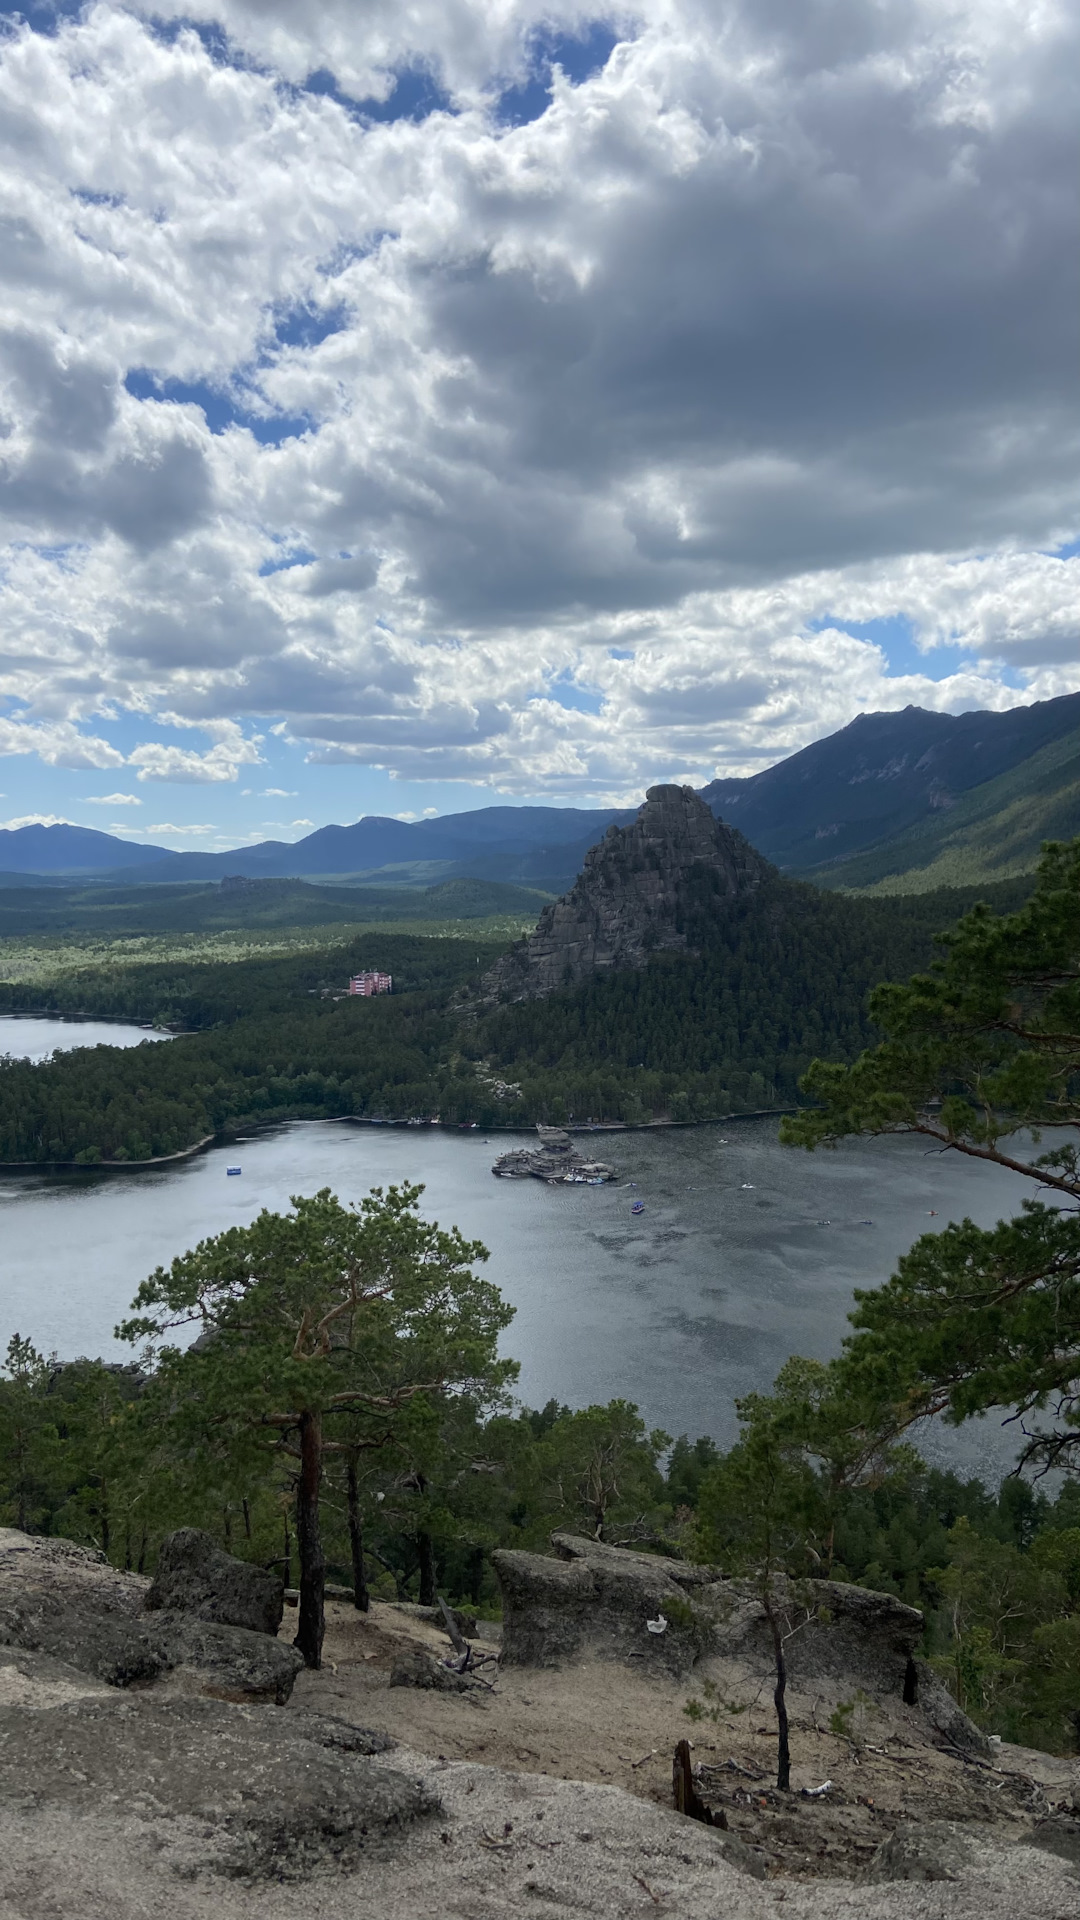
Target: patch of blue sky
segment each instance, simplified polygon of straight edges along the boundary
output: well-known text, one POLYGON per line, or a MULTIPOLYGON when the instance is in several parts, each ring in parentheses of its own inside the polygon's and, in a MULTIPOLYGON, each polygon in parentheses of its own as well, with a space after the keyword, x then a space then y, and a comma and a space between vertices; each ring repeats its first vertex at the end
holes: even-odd
POLYGON ((310 417, 279 414, 264 415, 244 406, 226 392, 203 382, 188 382, 157 376, 146 368, 129 369, 124 382, 127 391, 136 399, 197 405, 202 411, 209 431, 217 436, 232 426, 245 427, 262 444, 279 445, 310 430, 314 424, 310 417))
POLYGON ((501 92, 495 110, 495 118, 502 126, 521 126, 540 118, 550 103, 553 67, 557 65, 574 85, 580 85, 604 67, 620 36, 605 20, 593 20, 573 34, 551 30, 541 31, 531 38, 529 50, 529 74, 526 80, 501 92))
POLYGON ((1080 537, 1077 537, 1052 550, 1052 557, 1060 559, 1069 559, 1080 555, 1080 537))
POLYGON ((335 76, 329 69, 317 69, 307 77, 300 91, 330 98, 353 117, 372 123, 421 122, 435 113, 452 111, 452 101, 431 70, 422 66, 402 68, 394 74, 392 88, 384 100, 369 98, 359 99, 342 92, 335 76))
POLYGON ((394 241, 400 238, 400 230, 380 227, 371 231, 362 241, 341 243, 328 258, 319 265, 318 272, 325 279, 335 279, 356 261, 362 260, 376 253, 384 241, 394 241))
POLYGON ((328 307, 320 307, 309 302, 298 302, 276 309, 274 316, 274 338, 279 347, 293 346, 309 349, 316 347, 325 339, 343 330, 348 325, 349 309, 340 302, 328 307))
POLYGON ((259 577, 267 577, 277 573, 312 564, 319 557, 314 551, 303 547, 286 549, 279 555, 262 563, 258 569, 259 577))
POLYGON ((106 206, 112 208, 119 208, 125 204, 125 196, 120 193, 93 190, 88 188, 70 188, 71 197, 86 206, 106 206))
POLYGON ((811 624, 816 632, 831 627, 878 646, 884 654, 889 673, 894 676, 913 674, 939 681, 975 663, 970 648, 949 644, 937 645, 925 651, 916 642, 913 625, 907 616, 898 614, 879 618, 866 622, 859 622, 833 615, 827 615, 811 624))
POLYGON ((68 21, 79 16, 84 9, 85 0, 24 0, 24 4, 18 8, 0 7, 0 28, 11 30, 27 25, 36 33, 52 36, 68 21))
POLYGON ((26 540, 11 542, 12 551, 28 551, 59 566, 67 565, 73 555, 85 555, 89 550, 87 543, 79 541, 71 541, 55 543, 43 543, 26 540))
POLYGON ((631 660, 635 657, 632 650, 619 648, 608 648, 608 657, 615 660, 631 660))
MULTIPOLYGON (((152 844, 171 837, 151 830, 160 823, 213 825, 214 834, 198 833, 185 843, 193 847, 238 846, 270 838, 292 840, 327 822, 350 823, 367 814, 420 817, 429 812, 456 813, 499 804, 553 804, 544 792, 503 794, 496 788, 472 782, 396 780, 384 769, 353 762, 321 763, 310 756, 317 750, 302 740, 291 741, 272 730, 283 716, 269 714, 239 717, 246 733, 260 735, 261 764, 240 764, 236 781, 206 782, 139 780, 137 767, 79 768, 47 765, 32 753, 10 757, 4 763, 0 819, 36 813, 57 816, 152 844), (140 805, 116 804, 111 812, 98 803, 116 794, 126 794, 140 805)), ((143 742, 160 741, 202 754, 213 740, 195 728, 176 728, 149 714, 120 710, 88 716, 79 726, 83 733, 107 739, 125 757, 143 742)), ((23 703, 10 702, 11 718, 24 713, 23 703)))
POLYGON ((548 684, 546 695, 566 710, 582 712, 594 715, 600 714, 603 706, 604 696, 601 690, 575 681, 570 674, 565 671, 554 677, 548 684))
POLYGON ((205 51, 216 65, 251 71, 265 71, 260 64, 233 43, 221 23, 182 16, 167 20, 151 17, 144 22, 149 32, 163 44, 173 45, 184 32, 194 33, 200 41, 205 51))

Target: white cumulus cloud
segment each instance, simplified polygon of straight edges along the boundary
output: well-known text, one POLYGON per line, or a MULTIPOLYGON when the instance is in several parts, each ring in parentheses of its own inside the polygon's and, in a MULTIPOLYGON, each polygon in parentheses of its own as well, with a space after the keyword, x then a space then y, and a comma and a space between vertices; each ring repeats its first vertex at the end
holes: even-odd
POLYGON ((474 782, 511 795, 624 800, 651 778, 755 769, 873 706, 998 707, 1071 690, 1080 682, 1075 542, 1080 531, 1080 409, 1075 380, 1077 245, 1076 7, 1010 0, 887 0, 873 7, 790 0, 653 0, 613 11, 534 0, 154 0, 97 0, 47 34, 12 21, 0 46, 0 748, 66 768, 133 767, 139 781, 231 787, 270 734, 318 763, 364 764, 407 779, 474 782), (210 746, 154 736, 121 751, 100 729, 133 719, 200 730, 210 746))
MULTIPOLYGON (((199 722, 201 730, 218 735, 214 745, 204 752, 159 742, 149 742, 139 745, 128 757, 128 763, 138 768, 137 778, 141 781, 153 781, 183 784, 212 784, 237 781, 240 766, 261 763, 258 738, 246 738, 234 721, 199 722)), ((163 717, 170 725, 196 725, 171 714, 163 717)))

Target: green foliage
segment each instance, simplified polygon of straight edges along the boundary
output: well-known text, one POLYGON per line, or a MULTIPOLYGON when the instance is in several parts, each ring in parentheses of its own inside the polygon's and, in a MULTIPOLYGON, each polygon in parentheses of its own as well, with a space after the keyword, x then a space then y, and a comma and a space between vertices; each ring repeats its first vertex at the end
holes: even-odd
POLYGON ((668 1499, 676 1510, 694 1511, 698 1506, 701 1484, 705 1474, 719 1459, 719 1451, 710 1437, 702 1436, 692 1443, 685 1434, 676 1439, 669 1456, 666 1479, 668 1499))
MULTIPOLYGON (((352 1583, 344 1478, 351 1449, 358 1464, 358 1502, 370 1585, 385 1598, 416 1596, 424 1534, 431 1542, 436 1578, 447 1597, 490 1613, 499 1608, 490 1552, 502 1544, 543 1550, 553 1528, 594 1532, 600 1483, 605 1538, 671 1554, 685 1545, 753 1578, 767 1567, 794 1575, 792 1623, 803 1617, 801 1575, 823 1572, 895 1594, 925 1612, 925 1650, 972 1716, 991 1731, 1058 1751, 1080 1745, 1080 1486, 1068 1482, 1054 1501, 1022 1480, 1008 1479, 998 1493, 931 1467, 908 1450, 838 1465, 812 1420, 829 1412, 820 1365, 796 1361, 783 1371, 777 1393, 743 1403, 744 1437, 727 1456, 708 1441, 675 1443, 661 1471, 662 1434, 652 1434, 626 1402, 574 1412, 553 1402, 537 1412, 492 1406, 502 1380, 400 1396, 396 1407, 379 1406, 417 1369, 403 1350, 376 1338, 379 1376, 335 1412, 326 1397, 323 1520, 329 1578, 352 1583), (690 1531, 685 1524, 689 1472, 701 1495, 690 1531)), ((187 1356, 166 1356, 155 1374, 94 1361, 44 1362, 25 1341, 13 1340, 0 1386, 0 1512, 5 1522, 63 1535, 104 1550, 115 1563, 152 1570, 158 1539, 179 1524, 204 1525, 231 1551, 296 1577, 296 1537, 292 1517, 297 1459, 281 1443, 289 1434, 261 1414, 280 1411, 285 1372, 296 1363, 283 1320, 260 1372, 239 1375, 218 1340, 187 1356)), ((714 1691, 706 1682, 703 1699, 686 1703, 689 1718, 715 1718, 714 1691)), ((220 1245, 212 1258, 219 1286, 240 1269, 220 1245)), ((322 1359, 339 1383, 352 1366, 347 1349, 322 1359)), ((174 1294, 176 1311, 190 1311, 190 1286, 174 1294)), ((857 1701, 840 1710, 848 1735, 857 1701)), ((192 1274, 194 1255, 175 1265, 192 1274)))
MULTIPOLYGON (((142 967, 89 977, 65 976, 57 991, 58 1009, 205 1029, 165 1042, 124 1050, 105 1047, 72 1050, 44 1064, 0 1059, 0 1161, 37 1163, 138 1160, 181 1151, 206 1138, 261 1120, 348 1115, 385 1117, 442 1114, 449 1119, 478 1118, 485 1099, 472 1069, 457 1060, 447 992, 489 963, 495 950, 461 942, 365 936, 346 947, 323 952, 230 965, 142 967), (402 991, 374 1000, 339 998, 350 973, 377 962, 388 965, 402 991)), ((9 988, 9 1004, 20 1004, 16 989, 9 988)))
POLYGON ((0 1513, 5 1523, 26 1531, 39 1527, 59 1472, 58 1435, 43 1393, 49 1366, 29 1341, 15 1334, 9 1339, 0 1387, 0 1453, 7 1463, 6 1482, 0 1513))
MULTIPOLYGON (((166 1047, 74 1050, 45 1063, 0 1062, 0 1160, 21 1164, 133 1162, 184 1151, 205 1139, 264 1122, 300 1117, 424 1118, 492 1126, 578 1116, 642 1121, 663 1113, 681 1121, 791 1102, 799 1076, 817 1051, 848 1060, 875 1035, 863 1004, 871 981, 923 962, 946 909, 941 901, 863 903, 777 880, 755 898, 718 917, 707 904, 686 925, 702 955, 657 955, 646 970, 596 979, 574 992, 473 1020, 454 995, 489 967, 502 944, 482 937, 483 922, 458 921, 454 939, 369 931, 317 946, 293 933, 288 951, 180 949, 169 959, 96 950, 83 965, 77 945, 64 949, 62 968, 43 978, 44 954, 15 953, 10 971, 26 976, 0 983, 0 1011, 46 1011, 148 1022, 184 1031, 166 1047), (396 992, 376 1002, 339 999, 349 974, 372 964, 393 972, 396 992), (499 1077, 521 1083, 521 1097, 508 1106, 493 1089, 499 1077)), ((222 914, 220 888, 194 890, 222 914)), ((292 883, 265 883, 266 907, 292 883)), ((483 892, 483 883, 462 881, 453 888, 483 892)))
POLYGON ((856 1131, 917 1134, 940 1147, 1028 1175, 1050 1199, 1025 1201, 1019 1217, 985 1230, 966 1220, 917 1241, 885 1287, 859 1296, 842 1371, 842 1393, 901 1427, 931 1411, 957 1422, 992 1406, 1017 1408, 1023 1422, 1025 1461, 1062 1466, 1080 1456, 1080 1155, 1072 1130, 1080 1119, 1080 841, 1045 849, 1032 899, 1018 912, 1003 918, 977 907, 943 941, 943 956, 928 974, 875 991, 871 1012, 889 1037, 852 1066, 816 1062, 802 1085, 821 1105, 785 1121, 781 1137, 810 1149, 856 1131), (1029 1417, 1052 1407, 1050 1426, 1029 1425, 1029 1417), (1047 1130, 1062 1142, 1045 1153, 1037 1150, 1047 1130))
POLYGON ((822 885, 872 890, 876 894, 914 894, 948 887, 983 886, 1034 872, 1045 840, 1071 838, 1080 830, 1080 732, 1074 730, 1000 775, 958 795, 947 809, 936 810, 917 824, 820 873, 822 885))
POLYGON ((851 1699, 840 1702, 829 1718, 830 1729, 840 1737, 850 1741, 854 1738, 854 1721, 861 1708, 871 1704, 870 1697, 863 1689, 859 1688, 851 1699))
POLYGON ((963 1708, 982 1724, 991 1724, 1007 1737, 1028 1744, 1059 1746, 1080 1729, 1076 1706, 1080 1698, 1080 1613, 1070 1609, 1067 1581, 1050 1556, 1036 1551, 1023 1553, 1014 1545, 977 1534, 963 1517, 950 1533, 948 1565, 931 1571, 949 1615, 951 1646, 937 1662, 963 1708))
MULTIPOLYGON (((1020 1478, 1008 1479, 995 1496, 980 1484, 931 1468, 909 1448, 867 1444, 843 1394, 843 1366, 793 1360, 781 1371, 773 1396, 751 1396, 738 1404, 743 1430, 735 1447, 706 1472, 701 1480, 695 1545, 698 1556, 754 1578, 764 1598, 779 1591, 790 1621, 796 1617, 802 1577, 817 1573, 895 1594, 925 1614, 925 1648, 967 1712, 984 1727, 1015 1740, 1059 1750, 1080 1742, 1077 1684, 1080 1628, 1080 1486, 1067 1483, 1055 1502, 1020 1478), (795 1585, 777 1588, 776 1574, 786 1574, 795 1585)), ((812 1589, 801 1589, 812 1611, 812 1589)))
POLYGON ((727 1574, 753 1574, 770 1583, 778 1573, 798 1577, 816 1569, 811 1540, 820 1529, 823 1490, 812 1466, 761 1395, 738 1402, 743 1428, 739 1442, 702 1477, 698 1505, 699 1549, 701 1558, 721 1566, 727 1574))
MULTIPOLYGON (((357 1206, 343 1208, 328 1189, 294 1201, 289 1215, 262 1212, 250 1227, 229 1229, 152 1274, 136 1295, 137 1313, 118 1330, 122 1338, 160 1342, 178 1328, 198 1327, 201 1336, 193 1348, 149 1347, 158 1476, 175 1478, 181 1490, 206 1475, 226 1499, 265 1479, 271 1460, 294 1482, 300 1573, 299 1644, 310 1666, 321 1660, 324 1563, 320 1510, 326 1457, 340 1453, 354 1468, 361 1453, 389 1448, 421 1460, 438 1427, 436 1404, 464 1393, 480 1404, 499 1403, 516 1371, 515 1362, 496 1358, 497 1338, 513 1316, 494 1287, 471 1272, 487 1250, 419 1218, 420 1187, 375 1189, 357 1206)), ((434 1521, 429 1500, 418 1525, 426 1538, 434 1521)), ((429 1493, 421 1465, 411 1475, 419 1493, 429 1493)))
POLYGON ((113 941, 169 936, 183 938, 295 937, 300 929, 310 930, 324 946, 330 938, 348 939, 360 924, 425 923, 507 921, 506 937, 533 923, 548 896, 529 888, 464 877, 427 887, 358 885, 325 886, 294 879, 245 880, 239 883, 168 884, 119 887, 81 883, 0 887, 0 938, 42 936, 79 943, 92 936, 113 941))
POLYGON ((156 1396, 181 1454, 188 1455, 208 1433, 218 1454, 235 1454, 246 1467, 250 1443, 279 1452, 305 1411, 320 1414, 331 1444, 340 1427, 356 1422, 376 1434, 405 1417, 410 1401, 462 1391, 498 1399, 516 1370, 513 1362, 496 1360, 496 1340, 513 1315, 494 1287, 471 1272, 487 1250, 419 1217, 420 1187, 374 1189, 358 1206, 343 1207, 327 1188, 310 1198, 295 1197, 291 1214, 261 1213, 249 1228, 230 1228, 152 1275, 137 1291, 134 1316, 117 1329, 122 1338, 160 1343, 178 1328, 198 1327, 201 1338, 196 1348, 151 1345, 156 1396))
POLYGON ((648 1431, 635 1406, 619 1399, 574 1412, 564 1409, 537 1436, 521 1462, 524 1472, 521 1490, 531 1515, 529 1535, 539 1546, 553 1529, 564 1528, 618 1545, 654 1540, 665 1518, 664 1483, 659 1467, 660 1456, 672 1442, 661 1430, 648 1431))
POLYGON ((795 1102, 798 1082, 816 1053, 849 1060, 875 1036, 865 999, 875 981, 903 976, 930 957, 933 935, 949 914, 942 900, 857 902, 777 877, 754 894, 689 917, 684 931, 700 955, 658 954, 644 970, 598 975, 574 990, 494 1010, 479 1023, 479 1044, 501 1074, 522 1085, 523 1111, 540 1119, 618 1118, 638 1122, 660 1112, 685 1121, 795 1102))

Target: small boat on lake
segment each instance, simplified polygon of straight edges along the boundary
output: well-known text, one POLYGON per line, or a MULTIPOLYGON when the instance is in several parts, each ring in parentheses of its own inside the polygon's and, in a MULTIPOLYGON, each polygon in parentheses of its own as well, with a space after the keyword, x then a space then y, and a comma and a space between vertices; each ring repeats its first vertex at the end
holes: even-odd
POLYGON ((241 1175, 243 1169, 238 1165, 231 1165, 226 1167, 226 1175, 229 1177, 236 1177, 241 1175))
POLYGON ((633 1202, 630 1210, 633 1215, 639 1215, 643 1213, 645 1209, 643 1200, 638 1199, 633 1202))

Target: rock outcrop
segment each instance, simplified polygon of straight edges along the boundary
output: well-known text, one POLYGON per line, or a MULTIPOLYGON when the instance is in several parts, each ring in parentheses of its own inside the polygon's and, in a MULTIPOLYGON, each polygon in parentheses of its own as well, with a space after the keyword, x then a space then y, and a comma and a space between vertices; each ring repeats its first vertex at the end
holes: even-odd
POLYGON ((689 949, 695 926, 730 901, 757 888, 772 869, 738 832, 720 823, 692 788, 657 786, 650 789, 634 823, 614 828, 586 855, 582 871, 570 892, 544 909, 534 933, 501 958, 485 978, 481 991, 485 1003, 540 998, 599 972, 643 967, 654 952, 689 949))
POLYGON ((244 1628, 257 1633, 276 1635, 281 1623, 284 1604, 284 1583, 278 1575, 240 1560, 222 1550, 210 1534, 195 1528, 183 1528, 166 1537, 160 1546, 155 1574, 143 1604, 147 1611, 181 1612, 208 1623, 244 1628))
POLYGON ((688 1674, 711 1641, 715 1611, 705 1602, 717 1579, 716 1571, 661 1557, 634 1552, 559 1532, 551 1537, 557 1558, 514 1550, 498 1550, 493 1557, 503 1599, 503 1665, 554 1666, 587 1656, 640 1663, 642 1669, 678 1675, 688 1674))
POLYGON ((225 1700, 284 1703, 304 1662, 296 1650, 265 1633, 172 1612, 148 1616, 143 1613, 150 1583, 142 1577, 113 1569, 101 1557, 62 1540, 30 1537, 13 1530, 0 1530, 0 1646, 43 1654, 111 1688, 144 1687, 170 1679, 174 1690, 206 1693, 225 1700))
POLYGON ((450 1693, 466 1693, 475 1691, 477 1683, 465 1673, 448 1666, 425 1650, 417 1647, 414 1651, 399 1655, 392 1665, 389 1680, 389 1687, 409 1687, 427 1691, 450 1693))
MULTIPOLYGON (((330 1657, 321 1673, 307 1672, 281 1712, 173 1691, 170 1677, 148 1686, 116 1687, 42 1650, 0 1645, 0 1912, 17 1920, 53 1920, 69 1914, 140 1920, 353 1920, 358 1911, 396 1920, 430 1914, 496 1920, 620 1920, 661 1911, 694 1920, 978 1920, 1063 1920, 1077 1910, 1078 1777, 1069 1762, 1004 1747, 980 1764, 926 1737, 910 1707, 873 1713, 857 1733, 829 1731, 827 1689, 794 1692, 795 1792, 771 1788, 760 1674, 713 1668, 740 1693, 705 1689, 708 1725, 695 1730, 694 1784, 722 1821, 710 1826, 670 1810, 671 1735, 686 1731, 670 1673, 638 1678, 589 1661, 569 1674, 510 1669, 495 1690, 467 1699, 421 1689, 389 1690, 390 1649, 432 1652, 436 1637, 418 1610, 374 1606, 371 1615, 330 1607, 330 1657), (420 1738, 401 1746, 380 1725, 400 1733, 403 1715, 420 1738)), ((78 1652, 93 1594, 113 1620, 148 1586, 63 1543, 0 1533, 0 1592, 7 1626, 33 1618, 43 1589, 72 1612, 67 1641, 78 1652)), ((574 1541, 567 1570, 591 1560, 594 1583, 615 1611, 621 1562, 628 1586, 651 1603, 656 1592, 634 1554, 574 1541)), ((669 1605, 706 1606, 713 1571, 660 1562, 651 1571, 669 1605)), ((176 1624, 273 1648, 271 1636, 177 1616, 176 1624)))
MULTIPOLYGON (((504 1600, 503 1664, 545 1667, 588 1657, 635 1663, 639 1668, 686 1676, 703 1658, 737 1659, 767 1674, 773 1659, 772 1635, 762 1602, 752 1582, 726 1579, 715 1569, 631 1551, 570 1534, 553 1534, 554 1557, 515 1551, 498 1551, 493 1558, 504 1600)), ((845 1584, 818 1580, 798 1584, 776 1582, 777 1601, 789 1629, 785 1656, 793 1684, 838 1682, 850 1692, 862 1687, 873 1697, 900 1701, 920 1677, 913 1664, 923 1628, 923 1615, 892 1596, 845 1584)), ((921 1682, 942 1702, 954 1741, 971 1747, 986 1743, 925 1666, 921 1682)))

